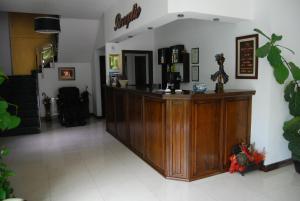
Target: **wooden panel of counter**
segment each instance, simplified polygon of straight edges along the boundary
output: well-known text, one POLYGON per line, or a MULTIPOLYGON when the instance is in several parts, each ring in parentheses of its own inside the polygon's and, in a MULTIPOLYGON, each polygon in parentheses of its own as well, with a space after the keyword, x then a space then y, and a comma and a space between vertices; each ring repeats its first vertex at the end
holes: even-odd
POLYGON ((228 161, 232 146, 237 143, 250 141, 251 123, 252 97, 256 91, 250 91, 232 90, 221 93, 208 92, 204 94, 194 94, 190 92, 186 92, 183 94, 165 94, 147 89, 123 88, 117 88, 107 87, 106 96, 108 105, 106 113, 107 119, 107 130, 165 177, 172 179, 189 181, 205 177, 223 172, 228 168, 228 161))

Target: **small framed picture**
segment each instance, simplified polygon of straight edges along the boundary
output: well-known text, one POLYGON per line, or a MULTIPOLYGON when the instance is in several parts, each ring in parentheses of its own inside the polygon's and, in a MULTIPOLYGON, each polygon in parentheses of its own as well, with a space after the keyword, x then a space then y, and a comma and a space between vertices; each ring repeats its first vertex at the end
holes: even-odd
POLYGON ((199 48, 192 48, 191 51, 191 64, 199 64, 199 48))
POLYGON ((58 70, 58 79, 61 80, 75 80, 75 67, 59 67, 58 70))
POLYGON ((120 54, 110 54, 109 57, 109 68, 112 70, 120 70, 121 62, 120 54))
POLYGON ((236 79, 257 79, 258 77, 258 59, 256 56, 256 50, 258 47, 258 34, 253 34, 255 35, 251 35, 239 37, 236 38, 236 79))
POLYGON ((192 66, 192 74, 191 72, 192 76, 192 81, 197 82, 199 81, 199 66, 192 66))

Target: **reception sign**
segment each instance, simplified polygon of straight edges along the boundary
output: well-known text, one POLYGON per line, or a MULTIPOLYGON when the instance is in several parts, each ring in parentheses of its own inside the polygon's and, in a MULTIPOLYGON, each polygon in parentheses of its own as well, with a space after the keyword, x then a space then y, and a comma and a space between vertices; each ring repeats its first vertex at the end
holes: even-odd
POLYGON ((129 28, 129 24, 133 21, 139 18, 139 17, 141 13, 142 9, 138 4, 134 4, 131 12, 129 12, 126 16, 122 17, 122 16, 119 12, 116 16, 115 20, 115 24, 114 31, 118 31, 116 30, 120 29, 125 26, 127 30, 129 28))

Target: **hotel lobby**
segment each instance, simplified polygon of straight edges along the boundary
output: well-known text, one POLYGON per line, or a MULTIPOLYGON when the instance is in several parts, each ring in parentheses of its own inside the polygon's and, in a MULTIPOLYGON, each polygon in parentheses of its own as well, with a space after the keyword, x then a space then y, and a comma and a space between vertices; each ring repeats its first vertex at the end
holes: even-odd
POLYGON ((293 0, 260 1, 218 0, 151 0, 91 0, 79 1, 63 0, 59 1, 49 0, 1 0, 0 5, 0 145, 1 150, 0 183, 0 201, 148 201, 217 201, 246 200, 267 201, 298 200, 300 196, 300 178, 299 174, 300 148, 300 107, 300 70, 298 26, 295 26, 300 2, 293 0))

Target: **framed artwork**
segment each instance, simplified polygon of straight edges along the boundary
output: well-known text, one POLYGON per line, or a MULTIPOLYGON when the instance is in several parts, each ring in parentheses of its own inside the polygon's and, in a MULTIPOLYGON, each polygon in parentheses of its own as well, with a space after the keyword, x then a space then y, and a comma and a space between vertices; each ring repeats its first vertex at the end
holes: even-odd
POLYGON ((192 81, 194 81, 198 82, 199 80, 199 66, 192 66, 192 81))
POLYGON ((58 70, 58 79, 61 80, 75 80, 75 67, 59 67, 58 70))
POLYGON ((259 37, 258 39, 258 34, 253 34, 255 35, 251 35, 239 37, 236 38, 236 79, 257 79, 258 77, 258 59, 256 56, 256 50, 258 47, 258 43, 259 37))
POLYGON ((110 54, 109 57, 109 68, 112 70, 120 70, 121 60, 120 54, 110 54))
POLYGON ((191 64, 199 64, 199 48, 192 48, 191 51, 191 64))

